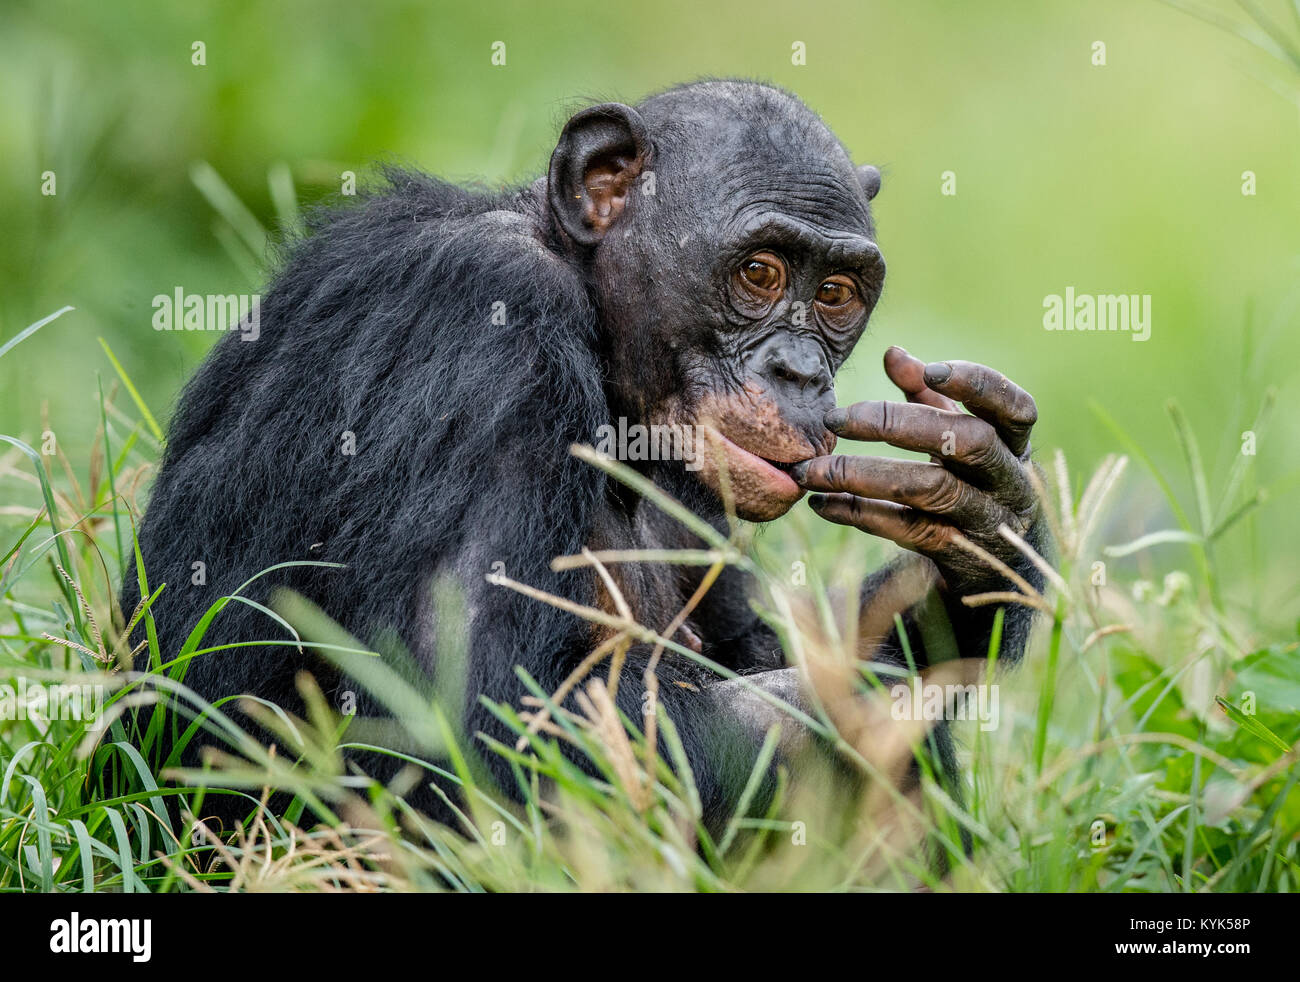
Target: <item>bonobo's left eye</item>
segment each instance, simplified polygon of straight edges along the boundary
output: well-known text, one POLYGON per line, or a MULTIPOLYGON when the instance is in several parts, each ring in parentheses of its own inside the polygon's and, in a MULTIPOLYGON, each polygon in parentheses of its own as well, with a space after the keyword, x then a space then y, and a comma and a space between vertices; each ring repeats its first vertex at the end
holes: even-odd
POLYGON ((854 284, 847 276, 835 275, 825 280, 819 285, 815 298, 816 303, 823 306, 832 308, 841 307, 856 298, 856 289, 854 284))
POLYGON ((860 325, 867 310, 867 306, 856 280, 845 273, 830 275, 820 283, 814 295, 814 304, 820 322, 835 332, 849 332, 860 325))

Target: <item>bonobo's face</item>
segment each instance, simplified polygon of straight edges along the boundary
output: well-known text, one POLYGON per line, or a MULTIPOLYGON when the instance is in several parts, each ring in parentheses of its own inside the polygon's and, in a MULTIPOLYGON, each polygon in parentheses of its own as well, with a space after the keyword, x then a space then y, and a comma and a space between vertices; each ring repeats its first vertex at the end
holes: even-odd
MULTIPOLYGON (((803 494, 786 471, 795 462, 831 452, 835 439, 822 422, 835 403, 834 375, 857 341, 880 294, 884 269, 867 205, 880 180, 874 168, 855 169, 838 141, 811 112, 783 92, 754 84, 722 82, 694 85, 653 98, 635 110, 605 107, 593 126, 618 147, 586 161, 573 200, 580 223, 575 231, 597 233, 590 257, 604 322, 615 411, 647 424, 670 424, 700 435, 689 469, 750 520, 767 521, 784 514, 803 494)), ((555 209, 556 161, 552 162, 552 205, 555 209)))

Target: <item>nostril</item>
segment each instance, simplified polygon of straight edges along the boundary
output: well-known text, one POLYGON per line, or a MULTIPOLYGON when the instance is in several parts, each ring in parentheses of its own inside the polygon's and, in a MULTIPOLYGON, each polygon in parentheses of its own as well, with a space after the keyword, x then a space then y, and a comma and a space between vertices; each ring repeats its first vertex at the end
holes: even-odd
POLYGON ((773 375, 779 380, 802 385, 808 380, 788 366, 782 363, 779 363, 773 366, 773 375))
POLYGON ((778 338, 763 346, 761 353, 761 374, 771 381, 803 390, 811 385, 820 391, 832 378, 821 351, 811 344, 785 338, 778 338))
POLYGON ((803 366, 795 363, 792 359, 777 357, 768 361, 767 371, 770 377, 778 381, 802 388, 817 379, 820 375, 819 366, 808 366, 808 370, 803 370, 803 366))

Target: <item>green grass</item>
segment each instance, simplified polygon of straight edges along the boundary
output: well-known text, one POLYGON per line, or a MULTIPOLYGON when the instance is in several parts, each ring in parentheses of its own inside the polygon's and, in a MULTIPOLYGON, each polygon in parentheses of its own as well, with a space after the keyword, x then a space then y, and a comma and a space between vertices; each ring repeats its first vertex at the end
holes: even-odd
MULTIPOLYGON (((12 530, 1 547, 0 685, 100 685, 106 697, 93 721, 32 718, 0 721, 0 890, 175 892, 198 890, 883 890, 1070 891, 1294 891, 1300 821, 1300 642, 1263 631, 1244 607, 1226 605, 1215 547, 1252 524, 1252 510, 1287 487, 1251 491, 1252 460, 1244 456, 1212 495, 1195 437, 1175 405, 1169 423, 1184 448, 1194 499, 1150 506, 1137 536, 1112 540, 1113 512, 1150 485, 1170 487, 1163 476, 1133 474, 1126 457, 1109 456, 1092 475, 1071 474, 1062 455, 1046 456, 1051 486, 1043 489, 1059 551, 1044 597, 1028 598, 1048 611, 1021 670, 999 676, 1002 724, 990 732, 958 723, 966 785, 960 807, 928 771, 921 795, 903 797, 881 777, 912 751, 889 743, 878 695, 858 671, 843 672, 853 635, 824 602, 827 588, 853 582, 868 558, 863 535, 810 546, 805 521, 786 522, 753 553, 747 526, 682 561, 742 564, 760 576, 767 610, 794 656, 808 666, 822 703, 803 723, 834 742, 869 779, 864 794, 852 794, 810 759, 761 817, 737 815, 713 838, 700 824, 700 804, 671 722, 661 711, 646 734, 613 711, 600 682, 579 683, 581 713, 561 712, 540 688, 529 705, 494 707, 521 742, 508 746, 463 734, 442 706, 456 704, 456 679, 443 672, 440 695, 429 704, 304 601, 282 597, 275 616, 382 698, 419 752, 444 762, 440 768, 417 759, 387 788, 354 773, 341 760, 355 720, 337 715, 305 677, 306 720, 262 703, 245 707, 276 737, 274 749, 259 744, 228 718, 229 700, 208 706, 183 687, 188 664, 210 653, 202 636, 227 599, 213 606, 179 652, 159 650, 147 607, 167 588, 141 576, 142 610, 116 612, 113 599, 133 538, 132 494, 158 453, 151 416, 112 354, 118 381, 100 389, 100 429, 91 458, 78 466, 10 439, 0 470, 12 530), (230 746, 202 772, 181 772, 157 750, 162 727, 173 727, 182 744, 198 732, 197 715, 230 746), (414 781, 435 781, 457 806, 458 822, 443 827, 412 811, 399 794, 414 781), (243 795, 250 815, 246 828, 223 835, 194 818, 215 794, 243 795), (133 677, 121 639, 127 621, 145 623, 152 670, 133 677), (482 778, 488 753, 508 758, 518 786, 513 799, 482 778), (269 788, 290 791, 294 803, 278 817, 259 807, 269 788), (559 741, 573 742, 601 776, 592 778, 559 751, 559 741), (147 729, 137 728, 140 703, 160 703, 147 729), (794 560, 808 561, 807 585, 786 574, 794 560), (846 684, 860 692, 850 709, 833 696, 846 684), (811 623, 794 615, 810 599, 818 612, 811 623), (973 856, 962 854, 960 828, 975 841, 973 856), (130 413, 114 403, 118 388, 128 391, 130 413), (944 853, 950 872, 936 874, 935 851, 944 853), (1173 514, 1178 528, 1155 527, 1162 513, 1173 514)), ((613 658, 634 639, 692 653, 619 616, 580 611, 614 628, 613 658)), ((444 624, 459 617, 458 591, 444 584, 432 599, 444 624)), ((1120 425, 1099 408, 1098 417, 1132 458, 1146 458, 1120 425)))

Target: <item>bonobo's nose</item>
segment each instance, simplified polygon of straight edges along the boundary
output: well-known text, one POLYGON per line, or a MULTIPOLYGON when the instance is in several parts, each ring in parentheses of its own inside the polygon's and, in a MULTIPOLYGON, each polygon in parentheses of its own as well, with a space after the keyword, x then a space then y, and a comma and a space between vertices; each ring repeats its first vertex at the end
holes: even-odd
POLYGON ((824 425, 825 414, 836 406, 833 377, 822 348, 810 338, 779 335, 767 340, 754 352, 750 365, 768 396, 775 402, 784 421, 802 435, 808 446, 817 454, 830 453, 836 438, 824 425))
POLYGON ((815 399, 832 386, 832 377, 821 348, 809 340, 777 337, 763 344, 757 353, 759 372, 771 387, 788 393, 791 389, 798 390, 804 400, 815 399))

